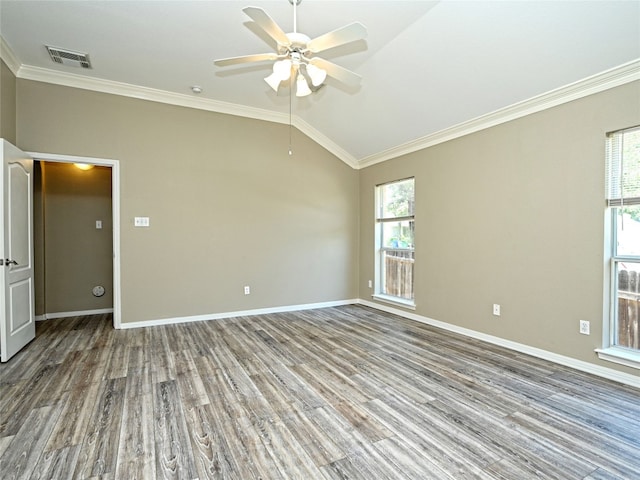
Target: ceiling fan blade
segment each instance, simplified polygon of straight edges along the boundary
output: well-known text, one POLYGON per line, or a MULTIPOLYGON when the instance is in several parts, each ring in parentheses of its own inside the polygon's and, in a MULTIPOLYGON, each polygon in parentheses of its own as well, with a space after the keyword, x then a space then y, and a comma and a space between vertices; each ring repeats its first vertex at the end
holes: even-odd
POLYGON ((242 10, 255 22, 272 38, 280 45, 287 46, 291 43, 290 42, 287 36, 281 28, 276 23, 263 9, 256 7, 246 7, 242 10))
POLYGON ((326 71, 328 75, 349 86, 355 87, 359 86, 362 77, 355 73, 338 65, 318 57, 309 58, 309 63, 326 71))
POLYGON ((226 66, 247 63, 256 62, 277 60, 279 58, 277 54, 273 53, 266 53, 262 54, 257 54, 240 56, 214 60, 214 64, 218 66, 226 66))
POLYGON ((307 48, 310 52, 315 53, 346 44, 355 41, 366 38, 367 34, 366 26, 359 22, 355 22, 315 38, 308 42, 307 48))

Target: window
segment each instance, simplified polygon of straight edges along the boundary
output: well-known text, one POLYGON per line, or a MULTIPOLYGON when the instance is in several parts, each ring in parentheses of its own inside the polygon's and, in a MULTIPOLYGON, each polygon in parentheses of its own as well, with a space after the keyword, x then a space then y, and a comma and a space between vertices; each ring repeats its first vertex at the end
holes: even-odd
POLYGON ((404 306, 414 306, 414 263, 415 259, 414 238, 415 225, 414 214, 415 197, 414 192, 414 179, 410 178, 376 186, 376 281, 375 298, 400 304, 404 306))
POLYGON ((610 231, 611 258, 608 335, 605 339, 605 350, 599 350, 600 356, 621 363, 640 368, 640 181, 640 126, 608 134, 607 142, 606 181, 608 227, 610 231), (608 354, 616 358, 607 358, 608 354))

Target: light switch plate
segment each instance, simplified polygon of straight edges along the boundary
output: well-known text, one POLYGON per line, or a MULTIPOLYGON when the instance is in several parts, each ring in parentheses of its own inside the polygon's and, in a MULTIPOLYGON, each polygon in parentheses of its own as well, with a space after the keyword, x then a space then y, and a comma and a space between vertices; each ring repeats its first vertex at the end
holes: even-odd
POLYGON ((134 220, 134 226, 139 227, 149 227, 150 223, 149 217, 135 217, 134 220))

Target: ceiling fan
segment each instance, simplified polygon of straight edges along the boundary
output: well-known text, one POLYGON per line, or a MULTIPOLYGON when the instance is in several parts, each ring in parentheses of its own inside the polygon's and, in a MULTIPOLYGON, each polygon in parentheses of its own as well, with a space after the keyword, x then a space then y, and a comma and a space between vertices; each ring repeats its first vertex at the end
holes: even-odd
POLYGON ((248 6, 242 9, 267 35, 277 42, 276 52, 240 56, 214 60, 216 66, 225 66, 255 62, 274 61, 273 73, 264 79, 276 93, 282 85, 292 85, 295 79, 296 97, 306 96, 319 89, 324 83, 327 75, 349 86, 359 86, 361 76, 336 64, 317 56, 317 53, 366 38, 367 32, 365 26, 357 21, 312 39, 306 35, 297 31, 297 13, 296 8, 303 0, 288 0, 293 6, 293 32, 286 34, 262 8, 248 6))

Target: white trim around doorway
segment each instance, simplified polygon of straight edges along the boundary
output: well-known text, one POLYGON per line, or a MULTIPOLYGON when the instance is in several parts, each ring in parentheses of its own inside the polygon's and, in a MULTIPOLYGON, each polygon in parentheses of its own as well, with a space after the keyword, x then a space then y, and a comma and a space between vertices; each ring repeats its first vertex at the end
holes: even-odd
POLYGON ((118 160, 89 157, 85 157, 35 152, 25 152, 35 160, 49 162, 72 163, 85 163, 100 166, 110 167, 112 174, 112 204, 113 238, 113 325, 115 329, 121 329, 121 294, 120 241, 120 173, 118 160))

